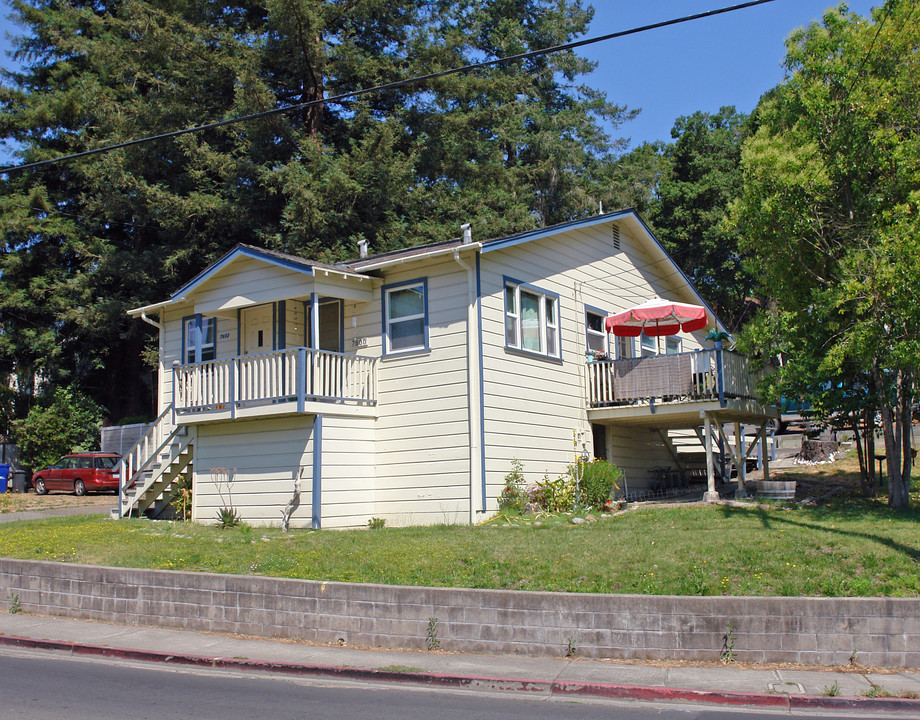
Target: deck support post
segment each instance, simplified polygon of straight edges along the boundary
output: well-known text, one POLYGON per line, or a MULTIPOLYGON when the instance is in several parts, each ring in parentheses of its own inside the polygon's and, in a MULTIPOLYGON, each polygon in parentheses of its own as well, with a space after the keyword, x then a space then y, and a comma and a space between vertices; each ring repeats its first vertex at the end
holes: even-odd
POLYGON ((719 493, 715 491, 714 460, 712 450, 713 435, 712 430, 712 421, 708 413, 704 412, 705 444, 705 450, 707 473, 707 480, 708 486, 707 491, 703 496, 703 502, 717 502, 720 498, 719 493))
POLYGON ((742 424, 738 421, 734 421, 735 442, 736 450, 735 454, 737 465, 738 488, 736 492, 736 498, 743 498, 747 497, 746 484, 746 462, 747 454, 744 448, 744 437, 742 431, 742 424))
MULTIPOLYGON (((765 423, 761 430, 760 439, 761 447, 763 478, 764 481, 769 481, 770 477, 769 469, 770 457, 767 447, 767 440, 766 423, 765 423)), ((775 452, 775 435, 773 441, 773 452, 775 452)))

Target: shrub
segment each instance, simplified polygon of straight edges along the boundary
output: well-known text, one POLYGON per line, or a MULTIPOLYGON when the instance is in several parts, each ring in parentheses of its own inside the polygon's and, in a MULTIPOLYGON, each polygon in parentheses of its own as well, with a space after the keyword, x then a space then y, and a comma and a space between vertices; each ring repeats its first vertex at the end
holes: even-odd
POLYGON ((14 436, 19 449, 21 463, 26 467, 37 469, 50 465, 64 455, 72 452, 89 450, 98 448, 99 436, 103 411, 92 399, 70 388, 57 388, 51 396, 44 395, 24 419, 13 422, 14 436))
POLYGON ((597 508, 603 508, 606 503, 611 500, 613 491, 619 488, 619 482, 622 477, 622 471, 615 465, 603 459, 596 459, 586 463, 580 463, 581 473, 581 497, 585 505, 597 508))
POLYGON ((531 502, 541 509, 550 512, 570 512, 574 506, 574 485, 571 477, 567 475, 561 476, 555 480, 551 480, 545 475, 542 481, 537 483, 537 487, 531 497, 531 502))
POLYGON ((506 512, 523 512, 527 502, 527 497, 524 491, 524 483, 523 466, 520 460, 514 459, 511 462, 511 470, 505 477, 505 484, 498 498, 498 502, 499 510, 506 512))

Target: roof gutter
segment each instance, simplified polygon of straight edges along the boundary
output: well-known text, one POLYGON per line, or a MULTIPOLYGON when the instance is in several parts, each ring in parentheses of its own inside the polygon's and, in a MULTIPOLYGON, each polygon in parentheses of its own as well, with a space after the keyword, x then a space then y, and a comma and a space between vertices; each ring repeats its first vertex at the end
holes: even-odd
POLYGON ((387 259, 369 263, 360 263, 360 268, 356 269, 355 272, 364 272, 402 264, 418 260, 441 256, 453 256, 456 250, 457 252, 469 249, 480 251, 484 245, 480 242, 456 245, 452 245, 448 247, 417 254, 396 258, 387 259))
POLYGON ((128 316, 139 317, 147 323, 158 329, 162 329, 161 323, 148 316, 148 313, 157 312, 173 303, 173 301, 163 301, 163 302, 132 309, 127 311, 128 316))

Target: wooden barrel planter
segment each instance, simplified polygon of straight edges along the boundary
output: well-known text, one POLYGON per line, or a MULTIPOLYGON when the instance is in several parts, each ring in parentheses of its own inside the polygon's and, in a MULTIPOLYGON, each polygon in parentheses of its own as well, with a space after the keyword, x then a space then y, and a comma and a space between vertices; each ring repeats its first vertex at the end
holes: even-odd
POLYGON ((757 494, 762 497, 771 499, 786 500, 791 500, 795 498, 796 481, 773 481, 775 480, 765 481, 762 480, 757 482, 757 494))

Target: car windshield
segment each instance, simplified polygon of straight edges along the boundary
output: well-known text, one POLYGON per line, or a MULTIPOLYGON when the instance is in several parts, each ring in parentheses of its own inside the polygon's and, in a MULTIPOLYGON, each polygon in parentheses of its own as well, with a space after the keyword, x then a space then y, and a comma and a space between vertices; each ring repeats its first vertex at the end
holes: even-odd
POLYGON ((119 458, 114 456, 110 457, 96 457, 96 467, 100 469, 111 469, 115 467, 118 462, 119 458))

